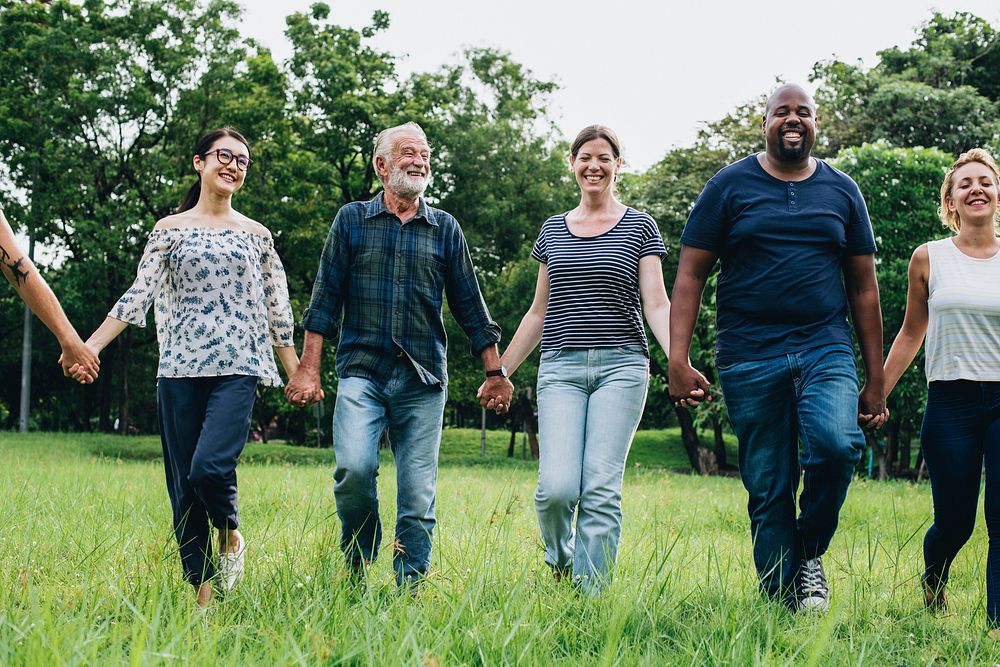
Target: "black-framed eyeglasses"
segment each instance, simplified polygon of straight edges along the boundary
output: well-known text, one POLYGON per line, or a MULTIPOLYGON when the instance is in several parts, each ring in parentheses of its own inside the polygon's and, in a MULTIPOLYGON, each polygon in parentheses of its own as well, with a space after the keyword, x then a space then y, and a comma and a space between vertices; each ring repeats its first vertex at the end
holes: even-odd
POLYGON ((206 152, 206 156, 210 154, 214 154, 221 165, 229 165, 235 159, 237 168, 241 171, 245 172, 252 163, 252 161, 249 157, 242 155, 237 155, 227 149, 221 148, 206 152))

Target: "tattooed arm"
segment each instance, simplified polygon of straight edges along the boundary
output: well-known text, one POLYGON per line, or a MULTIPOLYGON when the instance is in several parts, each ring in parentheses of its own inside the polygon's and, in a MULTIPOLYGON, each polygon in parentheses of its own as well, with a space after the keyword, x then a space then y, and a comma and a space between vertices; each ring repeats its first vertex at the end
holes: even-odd
POLYGON ((77 364, 86 371, 75 378, 85 384, 91 383, 97 378, 100 360, 83 342, 65 315, 57 299, 32 262, 18 247, 11 228, 0 208, 0 271, 30 308, 56 337, 62 349, 60 360, 64 374, 68 376, 70 368, 77 364))

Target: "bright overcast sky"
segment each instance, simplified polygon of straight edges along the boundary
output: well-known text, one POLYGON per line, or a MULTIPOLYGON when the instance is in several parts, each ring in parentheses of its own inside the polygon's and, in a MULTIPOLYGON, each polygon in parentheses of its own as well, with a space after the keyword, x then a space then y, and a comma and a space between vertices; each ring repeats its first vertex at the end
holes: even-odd
MULTIPOLYGON (((701 122, 719 118, 739 104, 769 90, 777 78, 805 84, 813 63, 833 57, 852 63, 860 58, 868 67, 876 63, 876 50, 912 43, 916 29, 936 8, 947 15, 966 10, 1000 27, 1000 3, 996 0, 937 1, 921 0, 831 0, 816 2, 737 1, 533 0, 480 1, 474 0, 426 0, 422 2, 328 0, 334 23, 357 28, 367 25, 375 8, 389 12, 391 27, 376 38, 376 46, 401 56, 400 73, 404 76, 416 71, 431 71, 456 59, 463 48, 485 46, 503 48, 540 78, 558 82, 562 88, 554 95, 552 113, 567 139, 588 123, 603 123, 615 129, 624 144, 625 156, 633 169, 643 170, 659 159, 670 147, 690 144, 701 122)), ((288 58, 290 46, 283 36, 285 15, 308 9, 313 0, 246 0, 245 32, 270 48, 278 61, 288 58)))

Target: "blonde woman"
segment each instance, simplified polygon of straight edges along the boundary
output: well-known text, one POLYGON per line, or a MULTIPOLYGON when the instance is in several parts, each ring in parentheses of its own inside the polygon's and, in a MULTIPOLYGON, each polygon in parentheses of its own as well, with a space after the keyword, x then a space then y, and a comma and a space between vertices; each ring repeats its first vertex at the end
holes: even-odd
POLYGON ((903 324, 893 344, 885 365, 887 396, 909 366, 925 339, 928 398, 921 431, 921 443, 931 482, 935 518, 923 541, 925 568, 922 578, 925 603, 934 612, 947 607, 946 589, 951 563, 973 532, 982 470, 986 470, 985 511, 989 543, 987 562, 987 621, 990 637, 1000 638, 1000 397, 1000 240, 996 237, 998 180, 1000 175, 995 159, 985 150, 974 149, 962 154, 948 171, 941 188, 940 213, 943 223, 955 233, 948 238, 923 244, 914 251, 909 267, 908 300, 903 324))

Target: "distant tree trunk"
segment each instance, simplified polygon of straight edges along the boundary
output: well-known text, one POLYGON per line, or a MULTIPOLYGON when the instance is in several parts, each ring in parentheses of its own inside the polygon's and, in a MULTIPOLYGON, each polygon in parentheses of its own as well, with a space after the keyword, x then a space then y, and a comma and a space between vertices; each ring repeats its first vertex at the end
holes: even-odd
POLYGON ((912 434, 909 428, 902 430, 900 437, 899 450, 899 457, 900 463, 899 467, 901 471, 906 471, 910 470, 911 451, 912 434))
POLYGON ((714 436, 714 452, 717 464, 719 468, 723 468, 727 466, 727 455, 724 438, 724 427, 722 421, 718 416, 714 416, 712 420, 714 436))
POLYGON ((918 483, 924 478, 926 471, 926 467, 923 455, 922 447, 918 447, 916 459, 914 467, 917 469, 917 477, 916 479, 918 483))
POLYGON ((675 406, 675 411, 681 430, 682 442, 692 467, 696 472, 702 475, 718 474, 719 466, 713 451, 701 445, 691 414, 687 409, 675 406))
MULTIPOLYGON (((98 381, 100 385, 99 390, 99 402, 98 406, 99 414, 99 431, 109 433, 112 431, 111 411, 112 395, 112 383, 115 367, 116 350, 112 350, 112 353, 107 355, 100 370, 98 381)), ((117 347, 117 342, 113 343, 117 347)))
POLYGON ((872 432, 865 430, 865 437, 867 445, 872 448, 876 456, 878 467, 878 474, 877 479, 881 481, 888 479, 888 463, 885 449, 879 446, 872 432))
POLYGON ((130 396, 130 390, 128 378, 132 335, 132 331, 129 327, 120 338, 121 342, 118 349, 121 362, 119 366, 120 381, 118 419, 119 423, 119 434, 129 434, 130 396))

